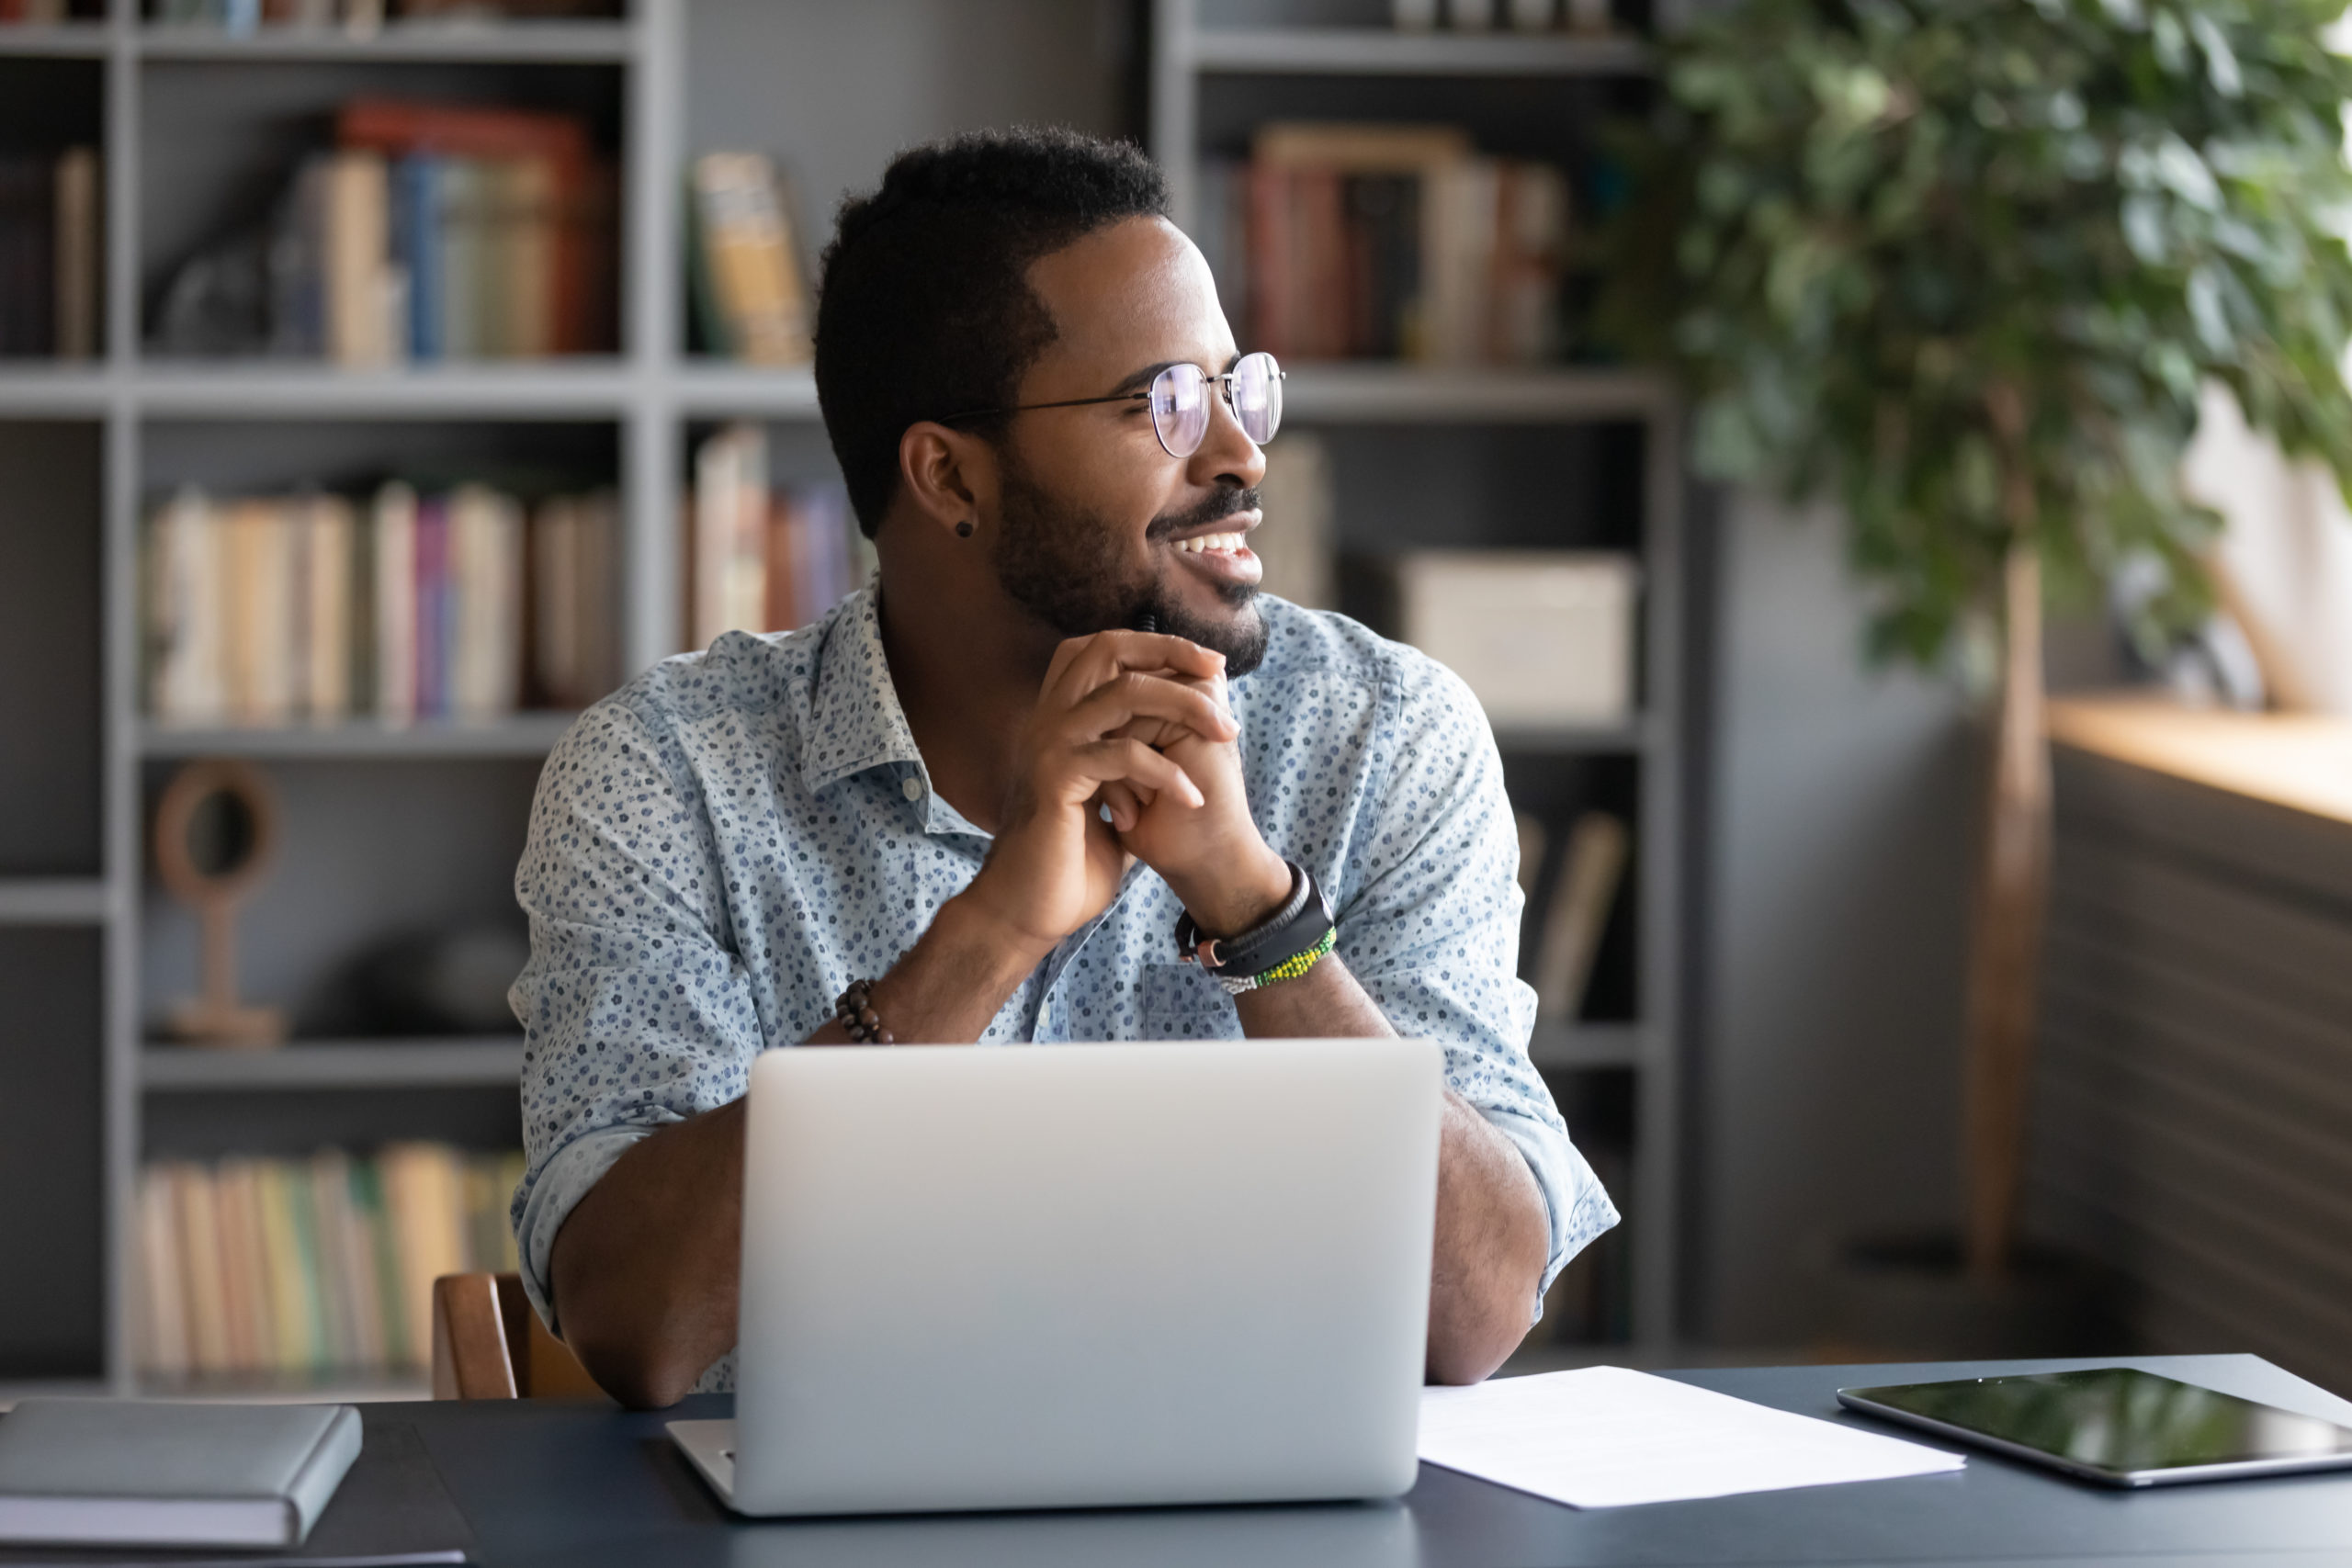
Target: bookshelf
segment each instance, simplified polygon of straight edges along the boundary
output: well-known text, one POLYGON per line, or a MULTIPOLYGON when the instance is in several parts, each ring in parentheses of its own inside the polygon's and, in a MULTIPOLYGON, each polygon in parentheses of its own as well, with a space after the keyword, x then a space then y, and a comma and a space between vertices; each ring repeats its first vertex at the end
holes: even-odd
MULTIPOLYGON (((1634 825, 1633 873, 1596 964, 1596 995, 1578 1021, 1540 1023, 1530 1047, 1582 1142, 1600 1126, 1631 1144, 1623 1235, 1601 1243, 1623 1247, 1630 1272, 1629 1334, 1640 1348, 1662 1353, 1678 1340, 1682 1056, 1678 1020, 1686 950, 1679 875, 1684 729, 1679 411, 1668 387, 1653 376, 1612 367, 1449 367, 1351 361, 1286 365, 1286 427, 1318 430, 1331 447, 1336 545, 1341 555, 1434 547, 1605 547, 1635 551, 1642 571, 1637 716, 1624 724, 1499 728, 1497 737, 1514 805, 1558 828, 1567 814, 1598 804, 1634 825)), ((1204 159, 1241 154, 1257 125, 1272 118, 1448 123, 1464 126, 1483 151, 1577 165, 1591 153, 1600 118, 1640 101, 1654 53, 1634 27, 1656 14, 1620 4, 1621 31, 1605 36, 1396 31, 1382 0, 1159 0, 1153 10, 1150 147, 1172 179, 1181 222, 1194 223, 1204 159)))
MULTIPOLYGON (((423 1136, 482 1150, 516 1142, 519 1043, 511 1035, 397 1039, 325 1023, 276 1053, 213 1053, 160 1043, 152 1024, 194 973, 192 922, 156 886, 145 841, 154 795, 186 760, 226 755, 257 764, 285 798, 288 846, 243 927, 249 994, 297 1008, 352 947, 398 929, 482 919, 505 908, 536 770, 570 716, 242 730, 170 727, 145 716, 141 694, 138 547, 148 507, 178 480, 285 490, 311 472, 392 455, 540 454, 620 494, 623 667, 639 670, 682 646, 677 504, 696 430, 741 418, 770 426, 783 479, 829 466, 810 376, 688 357, 679 246, 681 172, 706 146, 764 146, 800 165, 802 221, 821 227, 838 186, 869 184, 896 147, 962 125, 1048 118, 1115 132, 1128 65, 1102 41, 1110 8, 1083 0, 1018 0, 1001 26, 915 0, 840 8, 818 0, 636 0, 614 21, 389 25, 372 38, 266 30, 239 38, 146 22, 140 0, 111 0, 104 21, 0 29, 0 84, 33 83, 0 131, 48 112, 102 151, 102 353, 85 363, 0 362, 0 711, 30 716, 42 744, 0 749, 0 1192, 42 1191, 43 1203, 0 1203, 0 1258, 41 1258, 49 1289, 0 1294, 0 1384, 134 1390, 130 1276, 137 1172, 144 1158, 303 1153, 423 1136), (619 169, 619 351, 558 361, 447 363, 365 371, 289 361, 164 360, 146 351, 147 325, 167 270, 292 151, 290 124, 358 91, 583 108, 619 169), (875 92, 809 51, 855 51, 875 73, 926 82, 967 54, 991 62, 956 100, 875 92)), ((1645 710, 1634 725, 1506 734, 1510 767, 1548 789, 1587 775, 1639 805, 1641 1014, 1543 1029, 1534 1053, 1551 1073, 1641 1082, 1644 1257, 1669 1253, 1651 1195, 1670 1192, 1675 908, 1670 821, 1677 750, 1674 407, 1655 380, 1608 367, 1424 370, 1355 363, 1293 367, 1289 419, 1336 439, 1438 441, 1456 468, 1494 459, 1523 479, 1576 431, 1600 427, 1634 458, 1646 576, 1645 710)), ((1239 0, 1204 30, 1182 0, 1164 0, 1133 44, 1153 71, 1157 148, 1196 146, 1192 95, 1211 77, 1274 85, 1309 76, 1340 95, 1373 78, 1405 87, 1430 73, 1582 91, 1639 68, 1638 49, 1564 39, 1405 38, 1286 20, 1260 39, 1239 0)), ((1661 1332, 1670 1280, 1657 1272, 1640 1284, 1645 1337, 1661 1332)), ((1186 200, 1190 155, 1168 160, 1186 200)))

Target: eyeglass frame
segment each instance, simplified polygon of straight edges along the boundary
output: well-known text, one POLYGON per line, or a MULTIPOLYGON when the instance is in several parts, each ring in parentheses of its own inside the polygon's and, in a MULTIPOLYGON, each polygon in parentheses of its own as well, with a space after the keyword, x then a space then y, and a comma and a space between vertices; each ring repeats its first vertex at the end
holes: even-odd
MULTIPOLYGON (((952 424, 961 421, 1007 415, 1019 412, 1097 405, 1149 399, 1153 394, 1148 386, 1144 390, 1092 398, 968 411, 942 417, 933 423, 952 424)), ((1202 372, 1205 385, 1219 387, 1218 398, 1239 420, 1232 398, 1232 381, 1238 371, 1239 359, 1250 356, 1242 355, 1237 358, 1235 368, 1220 372, 1202 372)), ((1180 460, 1194 454, 1177 454, 1170 450, 1154 420, 1155 437, 1168 455, 1180 460)), ((1182 361, 1162 367, 1154 373, 1153 381, 1186 362, 1182 361)), ((1274 381, 1287 380, 1287 372, 1275 360, 1274 381)), ((1207 440, 1204 431, 1203 445, 1207 440)))

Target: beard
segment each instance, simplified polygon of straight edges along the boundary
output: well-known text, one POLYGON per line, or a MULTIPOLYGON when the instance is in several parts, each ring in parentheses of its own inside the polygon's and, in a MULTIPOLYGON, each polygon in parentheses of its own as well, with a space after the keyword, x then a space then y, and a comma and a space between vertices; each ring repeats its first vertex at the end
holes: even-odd
MULTIPOLYGON (((1109 518, 1061 502, 1043 491, 1008 450, 1002 468, 1002 517, 991 557, 1001 588, 1016 604, 1066 638, 1136 626, 1146 615, 1155 616, 1159 632, 1184 638, 1225 656, 1228 677, 1246 675, 1259 666, 1265 654, 1270 630, 1252 603, 1257 589, 1246 584, 1221 585, 1216 592, 1234 613, 1227 618, 1205 619, 1187 610, 1159 575, 1148 570, 1126 574, 1106 544, 1117 537, 1123 526, 1109 518)), ((1258 507, 1258 491, 1224 490, 1198 507, 1157 518, 1146 529, 1150 543, 1258 507)))

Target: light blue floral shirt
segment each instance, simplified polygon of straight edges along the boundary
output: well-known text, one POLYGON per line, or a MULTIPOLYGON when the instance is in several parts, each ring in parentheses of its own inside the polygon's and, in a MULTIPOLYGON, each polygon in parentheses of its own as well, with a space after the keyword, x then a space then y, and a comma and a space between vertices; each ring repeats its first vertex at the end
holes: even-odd
MULTIPOLYGON (((895 694, 869 591, 851 595, 814 626, 786 635, 726 634, 707 652, 669 659, 582 716, 543 770, 515 889, 531 926, 532 955, 510 996, 526 1032, 521 1102, 528 1166, 512 1208, 527 1292, 552 1325, 548 1273, 554 1235, 576 1202, 634 1140, 742 1096, 755 1054, 801 1041, 823 1024, 850 980, 886 973, 979 869, 990 840, 935 793, 895 694)), ((1551 1249, 1544 1280, 1619 1218, 1526 1056, 1535 998, 1515 974, 1521 909, 1516 833, 1495 745, 1477 703, 1460 680, 1430 658, 1340 616, 1259 597, 1272 636, 1262 666, 1230 684, 1253 817, 1276 852, 1307 866, 1338 911, 1337 953, 1399 1032, 1442 1043, 1448 1083, 1521 1149, 1548 1203, 1551 1249)), ((1003 1005, 982 1043, 1152 1040, 1241 1035, 1234 1001, 1173 949, 1179 903, 1157 874, 1136 864, 1109 910, 1059 944, 1003 1005)), ((732 1356, 712 1368, 702 1387, 731 1387, 732 1356)))

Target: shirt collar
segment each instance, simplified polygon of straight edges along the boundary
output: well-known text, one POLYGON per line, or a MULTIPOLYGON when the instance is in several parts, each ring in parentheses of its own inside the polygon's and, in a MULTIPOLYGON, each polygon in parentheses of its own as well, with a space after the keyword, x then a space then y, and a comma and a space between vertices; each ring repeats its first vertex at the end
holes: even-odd
POLYGON ((924 832, 990 837, 937 795, 910 731, 892 680, 879 632, 876 593, 871 585, 850 595, 831 611, 820 647, 809 727, 801 745, 800 770, 805 787, 814 795, 845 777, 887 766, 918 783, 920 793, 909 801, 920 810, 924 832))
POLYGON ((815 794, 844 777, 889 763, 910 763, 919 771, 922 764, 891 679, 879 633, 875 592, 871 586, 854 592, 831 610, 820 646, 808 729, 803 739, 799 765, 805 786, 815 794))

